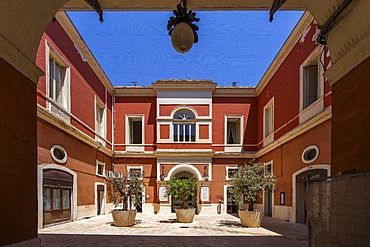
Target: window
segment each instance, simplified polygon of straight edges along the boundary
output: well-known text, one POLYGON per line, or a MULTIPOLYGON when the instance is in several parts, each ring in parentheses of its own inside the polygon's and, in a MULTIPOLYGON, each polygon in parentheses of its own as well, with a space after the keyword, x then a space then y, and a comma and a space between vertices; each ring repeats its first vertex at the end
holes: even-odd
POLYGON ((65 163, 67 160, 67 154, 64 148, 58 145, 53 145, 50 150, 51 155, 54 161, 58 162, 59 163, 65 163))
POLYGON ((174 114, 173 121, 173 141, 176 142, 195 142, 196 136, 195 138, 196 134, 195 115, 189 110, 185 109, 181 109, 174 114))
POLYGON ((266 137, 273 133, 273 112, 272 105, 268 106, 270 107, 265 108, 264 112, 265 122, 265 127, 264 125, 265 131, 265 137, 266 137))
POLYGON ((319 63, 318 58, 315 58, 305 66, 303 68, 303 109, 307 108, 309 106, 316 101, 319 97, 319 63))
POLYGON ((96 163, 96 175, 103 176, 105 176, 105 163, 101 162, 97 160, 96 163))
POLYGON ((142 135, 142 119, 141 117, 139 118, 129 118, 129 144, 143 144, 142 135))
POLYGON ((58 105, 68 111, 69 105, 69 68, 60 60, 51 55, 49 58, 48 75, 48 97, 52 100, 58 105))
POLYGON ((270 163, 266 163, 264 169, 264 176, 267 177, 271 176, 273 175, 272 162, 268 162, 270 163))
POLYGON ((227 144, 239 144, 241 143, 240 132, 240 118, 228 118, 227 121, 227 144))
POLYGON ((96 114, 95 112, 96 120, 96 134, 100 137, 105 138, 106 136, 106 124, 105 109, 104 105, 99 101, 96 98, 96 114))
POLYGON ((302 161, 305 163, 311 163, 315 161, 318 157, 319 153, 319 149, 316 145, 312 145, 308 147, 302 152, 302 161))
POLYGON ((126 115, 126 149, 127 151, 138 152, 143 152, 145 151, 145 147, 144 145, 145 141, 144 136, 145 138, 144 131, 144 115, 126 115))
POLYGON ((226 167, 226 180, 233 180, 235 177, 238 171, 238 167, 226 167))
MULTIPOLYGON (((128 166, 127 168, 129 176, 143 176, 143 167, 141 166, 128 166)), ((141 179, 143 179, 142 177, 141 179)))
POLYGON ((263 111, 263 135, 264 139, 263 142, 264 146, 265 146, 273 142, 274 140, 274 97, 264 106, 263 111))
POLYGON ((299 123, 301 124, 307 121, 318 114, 323 111, 324 107, 324 86, 323 67, 321 61, 322 48, 318 47, 310 54, 300 67, 300 95, 299 93, 300 101, 300 109, 301 113, 299 116, 299 123))

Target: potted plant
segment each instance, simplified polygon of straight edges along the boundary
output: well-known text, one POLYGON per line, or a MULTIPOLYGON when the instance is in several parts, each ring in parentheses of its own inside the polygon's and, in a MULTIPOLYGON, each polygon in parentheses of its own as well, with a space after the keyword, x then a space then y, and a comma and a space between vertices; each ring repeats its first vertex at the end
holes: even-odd
POLYGON ((172 196, 172 200, 176 201, 180 201, 180 209, 175 209, 177 220, 178 222, 183 223, 189 223, 193 221, 195 213, 195 208, 188 208, 188 200, 190 196, 195 196, 196 188, 197 190, 198 180, 193 176, 189 178, 178 178, 174 177, 169 180, 165 182, 166 188, 165 196, 172 196))
POLYGON ((262 190, 269 190, 273 192, 276 190, 276 177, 271 174, 265 176, 264 171, 265 166, 264 163, 253 160, 255 159, 251 160, 249 165, 245 164, 244 166, 240 168, 234 179, 231 183, 230 189, 229 190, 235 202, 240 205, 241 200, 242 202, 244 197, 248 202, 248 210, 238 209, 239 217, 243 226, 254 227, 260 227, 263 215, 263 211, 254 210, 254 205, 257 200, 257 197, 261 195, 262 190))
POLYGON ((123 175, 119 173, 108 173, 107 179, 108 183, 112 185, 110 194, 110 198, 114 205, 114 209, 112 211, 112 215, 115 226, 130 226, 134 225, 135 221, 136 213, 136 207, 142 203, 141 201, 143 188, 144 186, 142 180, 143 174, 139 175, 135 173, 123 175))

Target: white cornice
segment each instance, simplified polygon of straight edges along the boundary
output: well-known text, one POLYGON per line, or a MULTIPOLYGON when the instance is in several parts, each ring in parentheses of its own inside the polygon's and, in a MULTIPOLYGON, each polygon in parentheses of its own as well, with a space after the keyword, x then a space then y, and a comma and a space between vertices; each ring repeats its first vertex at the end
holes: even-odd
POLYGON ((132 152, 120 151, 116 151, 114 154, 114 158, 155 158, 155 154, 154 156, 153 152, 132 152))
POLYGON ((29 79, 36 84, 37 84, 40 76, 44 75, 44 74, 35 64, 18 49, 3 36, 0 33, 0 57, 20 72, 29 79))
POLYGON ((168 81, 158 81, 154 83, 152 83, 153 88, 155 91, 162 90, 185 90, 183 89, 192 90, 215 90, 216 86, 216 84, 209 80, 201 80, 197 81, 193 80, 170 80, 168 81))
POLYGON ((301 36, 303 32, 308 26, 313 19, 313 17, 306 11, 303 15, 290 35, 276 56, 258 84, 256 87, 256 93, 258 96, 279 68, 301 36))
POLYGON ((58 21, 78 49, 78 51, 83 54, 81 54, 87 61, 90 66, 100 80, 110 93, 112 96, 113 94, 113 86, 95 58, 86 44, 83 40, 75 27, 65 12, 59 12, 55 15, 58 21))
POLYGON ((255 90, 255 87, 216 87, 216 88, 213 92, 213 96, 216 97, 239 97, 237 96, 244 97, 257 97, 255 90))
POLYGON ((39 105, 37 105, 37 117, 42 120, 54 126, 67 134, 68 134, 74 137, 95 149, 100 149, 98 150, 110 156, 114 155, 113 154, 113 151, 103 146, 90 137, 79 130, 55 116, 50 113, 43 107, 39 105))
POLYGON ((347 52, 343 55, 334 63, 332 65, 324 74, 329 80, 331 86, 336 82, 342 78, 353 69, 368 58, 370 57, 370 31, 366 36, 355 45, 348 48, 347 52))
POLYGON ((156 93, 152 87, 131 86, 116 86, 118 87, 114 87, 114 95, 117 96, 127 96, 125 97, 134 96, 132 97, 139 96, 156 96, 156 93))
POLYGON ((214 153, 211 149, 209 150, 199 150, 191 149, 193 150, 187 149, 161 149, 163 150, 159 149, 153 153, 157 157, 168 156, 166 157, 175 156, 182 156, 180 157, 188 156, 192 157, 197 156, 197 157, 202 156, 213 156, 214 154, 214 153))

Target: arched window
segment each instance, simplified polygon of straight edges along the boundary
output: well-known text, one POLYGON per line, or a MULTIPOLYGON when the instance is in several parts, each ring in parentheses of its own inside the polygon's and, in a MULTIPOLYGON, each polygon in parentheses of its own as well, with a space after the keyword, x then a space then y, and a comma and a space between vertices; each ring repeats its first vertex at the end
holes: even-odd
POLYGON ((195 121, 196 121, 194 113, 189 110, 185 109, 180 109, 174 114, 173 119, 173 141, 176 142, 195 142, 196 128, 195 121))

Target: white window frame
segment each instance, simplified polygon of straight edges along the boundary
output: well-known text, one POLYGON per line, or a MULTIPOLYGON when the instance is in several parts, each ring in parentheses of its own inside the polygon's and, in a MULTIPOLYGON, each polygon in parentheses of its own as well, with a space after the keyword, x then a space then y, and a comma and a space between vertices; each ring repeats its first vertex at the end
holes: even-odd
POLYGON ((131 115, 126 115, 126 149, 127 151, 144 152, 145 150, 144 146, 145 142, 145 127, 144 123, 145 117, 143 114, 129 114, 131 115), (141 119, 142 127, 142 143, 140 144, 131 144, 130 142, 131 132, 130 127, 131 129, 130 123, 130 119, 141 119))
POLYGON ((304 152, 303 150, 302 154, 301 158, 303 163, 308 164, 314 162, 318 158, 319 154, 319 147, 315 145, 311 145, 304 149, 304 152), (316 150, 316 154, 314 158, 310 160, 306 160, 305 157, 306 153, 307 153, 311 150, 313 149, 316 150))
POLYGON ((48 110, 54 114, 62 118, 68 122, 70 122, 70 115, 69 117, 70 109, 70 66, 65 60, 50 44, 46 39, 46 61, 45 71, 46 73, 46 84, 47 106, 48 110), (65 68, 65 72, 64 83, 63 94, 65 94, 65 105, 60 105, 55 101, 51 97, 50 86, 51 88, 50 81, 50 60, 52 59, 61 66, 65 68))
MULTIPOLYGON (((127 171, 128 177, 129 177, 131 173, 130 172, 131 169, 140 169, 141 171, 141 175, 143 175, 144 168, 142 167, 144 166, 127 166, 127 171)), ((142 180, 145 178, 141 177, 140 180, 142 180)))
POLYGON ((106 176, 106 172, 105 171, 106 165, 105 163, 98 160, 96 160, 96 175, 101 177, 105 177, 106 176), (98 168, 99 166, 103 166, 103 174, 99 174, 98 171, 99 169, 98 168))
POLYGON ((274 175, 273 168, 273 162, 272 160, 268 162, 265 162, 264 165, 264 177, 270 177, 274 175), (267 167, 270 166, 271 174, 267 174, 267 167))
MULTIPOLYGON (((180 107, 182 108, 177 108, 172 112, 171 117, 172 119, 170 127, 170 133, 171 137, 170 138, 172 143, 195 143, 199 141, 199 129, 197 121, 198 116, 196 112, 196 111, 189 107, 180 107), (195 132, 195 140, 193 141, 191 141, 191 135, 189 136, 189 140, 187 141, 185 141, 185 137, 183 141, 177 140, 179 141, 175 141, 174 138, 174 126, 175 124, 186 125, 190 125, 189 128, 190 129, 189 133, 191 133, 192 124, 193 126, 194 124, 195 132), (181 110, 185 110, 191 112, 194 116, 194 121, 192 122, 185 122, 182 124, 181 121, 182 120, 175 120, 175 114, 181 110)), ((178 133, 178 138, 179 139, 180 139, 179 136, 180 137, 178 133)))
POLYGON ((101 102, 95 95, 95 140, 103 144, 104 146, 106 143, 107 125, 106 108, 103 102, 101 102), (103 110, 102 122, 101 125, 99 124, 97 120, 98 110, 102 110, 101 109, 103 110), (100 128, 102 133, 98 130, 100 128))
POLYGON ((229 170, 236 170, 237 173, 239 169, 239 167, 237 166, 226 166, 226 180, 229 181, 234 180, 234 178, 229 177, 229 170))
POLYGON ((324 107, 324 82, 325 80, 323 75, 324 71, 321 60, 323 55, 323 47, 317 47, 307 58, 300 66, 299 70, 300 86, 300 97, 299 108, 300 112, 299 119, 300 125, 313 117, 323 111, 324 107), (304 107, 304 80, 305 68, 309 66, 317 58, 318 68, 318 96, 317 100, 305 108, 304 107))
POLYGON ((274 111, 275 113, 274 104, 274 97, 272 97, 268 103, 264 106, 263 111, 263 146, 266 146, 274 141, 274 129, 275 131, 274 124, 274 111), (266 128, 268 123, 266 119, 266 112, 268 109, 271 113, 271 118, 269 122, 269 124, 271 127, 272 128, 271 133, 266 132, 266 128))
POLYGON ((225 115, 224 118, 224 143, 225 147, 224 151, 227 152, 242 152, 243 150, 243 145, 244 127, 243 129, 244 123, 244 116, 242 115, 225 115), (239 120, 239 143, 235 144, 228 144, 227 141, 227 135, 228 133, 227 128, 229 120, 231 120, 232 119, 239 120))
POLYGON ((50 150, 51 155, 54 161, 55 161, 59 163, 66 163, 66 162, 68 158, 68 156, 66 151, 62 146, 58 145, 53 145, 50 150), (64 158, 62 159, 57 158, 54 153, 54 150, 56 149, 63 153, 64 154, 64 158))

